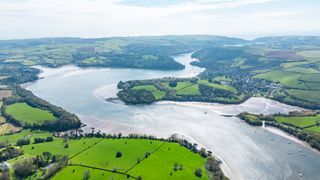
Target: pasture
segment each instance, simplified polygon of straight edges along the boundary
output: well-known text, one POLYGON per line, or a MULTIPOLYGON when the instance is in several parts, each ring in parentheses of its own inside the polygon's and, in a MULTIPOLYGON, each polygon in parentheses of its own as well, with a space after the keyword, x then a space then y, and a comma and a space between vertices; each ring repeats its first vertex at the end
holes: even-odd
POLYGON ((308 89, 304 84, 303 82, 298 81, 298 79, 304 74, 298 73, 300 72, 295 72, 283 70, 273 70, 275 71, 271 71, 264 73, 259 74, 254 76, 255 78, 259 78, 268 80, 276 82, 279 82, 285 86, 289 88, 295 88, 304 89, 308 89))
MULTIPOLYGON (((198 153, 194 153, 177 143, 147 139, 136 139, 122 138, 110 139, 93 137, 89 138, 84 137, 80 139, 67 139, 54 137, 53 141, 34 144, 34 138, 45 138, 52 135, 52 133, 41 131, 34 131, 24 130, 19 133, 8 135, 0 136, 0 142, 6 141, 14 145, 18 139, 25 138, 29 138, 31 142, 29 145, 25 145, 21 147, 24 151, 23 155, 8 161, 11 165, 23 159, 40 155, 44 152, 49 152, 55 155, 65 155, 69 156, 69 164, 55 175, 52 179, 56 180, 73 178, 74 179, 82 179, 84 172, 89 171, 91 179, 134 179, 140 176, 144 179, 209 179, 205 168, 206 158, 201 157, 198 153), (202 177, 197 177, 194 170, 200 168, 202 171, 202 177), (121 152, 121 156, 116 156, 117 152, 121 152), (63 146, 68 142, 68 147, 63 146)), ((30 177, 32 179, 42 176, 38 172, 30 177)))
POLYGON ((290 117, 276 116, 275 119, 277 122, 282 123, 286 123, 294 125, 299 127, 302 128, 307 126, 316 125, 317 122, 320 123, 320 115, 316 115, 318 116, 308 116, 298 117, 300 116, 290 117))
POLYGON ((306 100, 310 102, 315 102, 320 103, 320 95, 319 97, 320 91, 307 90, 303 90, 289 89, 290 90, 286 90, 286 91, 288 94, 300 99, 306 100))
POLYGON ((80 180, 83 176, 84 171, 90 171, 91 177, 94 179, 107 179, 111 178, 122 179, 127 179, 127 176, 139 177, 140 175, 144 179, 208 179, 204 166, 207 159, 201 157, 200 155, 192 152, 176 143, 165 142, 156 140, 136 139, 103 139, 84 151, 80 151, 83 147, 77 149, 82 153, 79 153, 70 160, 69 166, 65 168, 53 177, 54 180, 59 179, 63 179, 67 177, 72 177, 80 180), (203 173, 202 178, 197 178, 194 173, 196 168, 201 168, 203 173), (123 155, 120 157, 116 157, 116 154, 119 150, 123 155))
POLYGON ((32 107, 25 103, 17 103, 7 106, 6 113, 10 114, 12 116, 23 124, 40 124, 47 120, 49 121, 51 120, 55 120, 56 118, 51 112, 37 108, 32 107))
POLYGON ((184 95, 201 95, 200 91, 199 90, 199 85, 197 84, 192 85, 188 86, 176 91, 177 94, 184 95))
MULTIPOLYGON (((227 85, 212 83, 207 80, 205 80, 199 79, 197 83, 200 84, 206 85, 216 89, 221 89, 233 92, 234 93, 238 92, 237 91, 234 87, 227 85)), ((228 81, 226 80, 229 80, 225 78, 224 80, 228 81)))
POLYGON ((311 126, 313 127, 306 128, 303 130, 315 133, 320 133, 320 126, 311 126))
POLYGON ((131 89, 138 90, 143 89, 149 91, 151 91, 154 96, 156 100, 158 100, 165 96, 166 92, 159 90, 153 85, 143 85, 139 86, 135 86, 131 89))

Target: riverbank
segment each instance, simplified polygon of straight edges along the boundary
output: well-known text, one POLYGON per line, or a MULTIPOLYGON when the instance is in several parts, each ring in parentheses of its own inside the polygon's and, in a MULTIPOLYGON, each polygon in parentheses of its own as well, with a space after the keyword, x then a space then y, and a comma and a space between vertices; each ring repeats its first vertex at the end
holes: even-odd
POLYGON ((236 179, 235 174, 233 174, 232 170, 227 164, 218 154, 204 146, 203 145, 192 138, 184 134, 178 133, 170 134, 166 133, 162 133, 148 129, 140 128, 108 120, 104 120, 94 117, 91 116, 77 115, 80 119, 86 126, 82 127, 82 129, 85 133, 89 133, 92 132, 92 127, 97 133, 97 131, 101 131, 102 133, 111 134, 116 134, 120 133, 124 136, 128 136, 129 134, 133 134, 150 135, 155 136, 158 138, 167 138, 171 136, 174 136, 180 139, 185 139, 189 142, 198 144, 198 148, 202 147, 208 150, 212 151, 214 157, 221 161, 220 167, 225 176, 229 178, 230 179, 236 179))
MULTIPOLYGON (((208 103, 204 106, 200 106, 194 102, 197 106, 191 105, 187 102, 183 102, 181 105, 174 102, 159 102, 146 106, 142 105, 136 106, 128 106, 121 102, 117 101, 105 101, 106 97, 116 97, 116 84, 120 81, 125 81, 137 79, 144 79, 168 77, 185 77, 193 72, 187 69, 180 71, 174 71, 166 72, 149 70, 133 69, 117 69, 107 68, 97 69, 93 68, 89 70, 80 68, 79 70, 66 71, 46 77, 30 85, 28 89, 32 90, 38 96, 66 109, 71 112, 91 117, 96 117, 91 122, 96 122, 96 127, 109 128, 114 132, 120 131, 124 132, 128 132, 132 131, 137 132, 151 130, 150 134, 154 133, 160 137, 163 133, 167 137, 174 133, 183 134, 192 138, 217 154, 231 170, 233 179, 254 179, 258 177, 263 180, 282 179, 285 177, 296 178, 300 176, 290 173, 303 171, 305 178, 312 179, 319 176, 319 172, 317 168, 320 162, 319 155, 309 151, 306 147, 293 143, 288 147, 287 140, 279 137, 278 144, 271 144, 270 137, 270 133, 265 133, 264 130, 252 127, 234 117, 225 117, 220 115, 237 114, 245 110, 252 112, 268 114, 278 112, 287 112, 292 110, 292 108, 287 108, 276 102, 269 103, 268 99, 255 100, 251 99, 239 105, 227 105, 208 103), (306 157, 300 156, 289 157, 282 155, 295 150, 293 149, 301 149, 306 153, 306 157), (102 96, 95 96, 95 90, 104 86, 109 86, 102 96), (105 124, 106 121, 110 121, 113 123, 105 124)), ((190 61, 190 56, 186 55, 180 59, 186 62, 190 61)))
POLYGON ((303 141, 292 135, 288 133, 287 133, 284 131, 275 127, 267 126, 263 127, 260 128, 264 129, 267 130, 267 131, 279 136, 283 137, 284 138, 288 139, 288 140, 303 146, 308 148, 312 150, 320 155, 320 151, 319 151, 316 149, 311 147, 307 142, 303 141))

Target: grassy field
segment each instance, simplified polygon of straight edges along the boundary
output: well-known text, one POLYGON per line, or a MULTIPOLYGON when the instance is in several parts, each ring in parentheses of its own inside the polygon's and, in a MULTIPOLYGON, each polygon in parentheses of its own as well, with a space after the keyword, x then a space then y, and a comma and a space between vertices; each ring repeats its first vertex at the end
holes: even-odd
POLYGON ((293 61, 295 62, 290 62, 282 63, 281 66, 282 67, 286 69, 288 68, 292 68, 298 66, 305 65, 303 64, 307 64, 310 62, 304 61, 293 61))
POLYGON ((108 179, 121 180, 132 180, 135 178, 127 178, 126 175, 116 174, 117 173, 108 172, 100 170, 82 167, 80 166, 68 166, 60 173, 59 173, 51 179, 54 180, 63 180, 70 179, 79 180, 83 179, 83 175, 85 171, 89 171, 90 172, 90 176, 92 180, 99 179, 103 179, 110 180, 108 179))
MULTIPOLYGON (((129 139, 125 138, 117 139, 91 138, 72 139, 66 140, 62 138, 54 138, 54 141, 33 144, 34 138, 39 137, 44 138, 52 135, 51 133, 40 131, 34 131, 24 130, 19 133, 10 135, 0 136, 0 142, 7 141, 12 144, 16 143, 18 139, 27 138, 31 139, 31 144, 20 147, 25 151, 23 155, 8 161, 11 165, 23 159, 40 155, 44 152, 49 152, 56 155, 65 155, 69 156, 69 165, 53 177, 52 179, 56 180, 73 178, 74 179, 82 179, 84 172, 89 170, 91 179, 135 179, 133 178, 127 178, 127 174, 134 177, 140 176, 144 179, 208 179, 208 176, 205 167, 206 159, 195 153, 176 143, 155 140, 141 139, 129 139), (202 169, 202 178, 196 177, 194 171, 198 168, 202 169), (115 156, 119 150, 123 156, 119 157, 115 156), (68 148, 63 147, 65 143, 68 143, 68 148), (178 169, 174 169, 176 163, 178 169), (120 173, 113 172, 115 170, 120 173)), ((41 176, 40 171, 28 179, 34 179, 41 176)))
POLYGON ((34 131, 30 132, 29 130, 24 130, 18 133, 12 134, 10 135, 0 136, 0 142, 7 141, 12 144, 16 143, 18 139, 25 138, 32 138, 39 137, 44 138, 48 136, 52 136, 52 133, 40 131, 34 131))
POLYGON ((194 84, 188 81, 184 81, 186 82, 177 82, 177 86, 173 87, 170 87, 168 82, 164 83, 162 83, 163 86, 169 89, 171 89, 177 91, 178 91, 184 88, 189 86, 194 85, 194 84))
POLYGON ((320 83, 320 73, 316 73, 318 74, 308 74, 301 77, 301 80, 308 82, 311 82, 320 83))
POLYGON ((300 99, 306 100, 312 102, 316 102, 320 103, 320 95, 319 97, 320 91, 303 90, 300 90, 290 89, 285 91, 287 92, 287 93, 291 95, 300 99))
MULTIPOLYGON (((52 178, 55 179, 64 179, 67 177, 72 177, 76 179, 81 179, 84 171, 89 170, 92 178, 93 179, 106 179, 110 178, 121 179, 127 179, 125 175, 107 172, 117 169, 117 172, 122 172, 130 175, 136 177, 140 176, 144 179, 208 179, 204 166, 207 159, 202 158, 199 154, 193 153, 176 143, 163 142, 155 140, 133 139, 105 139, 100 141, 95 145, 79 154, 70 160, 71 165, 61 171, 52 178), (203 172, 203 176, 201 178, 197 178, 194 173, 196 168, 201 168, 203 172), (116 159, 116 152, 121 150, 122 156, 116 159), (181 170, 174 171, 174 164, 178 164, 181 170), (146 152, 151 154, 147 157, 145 156, 146 152)), ((79 147, 78 151, 85 147, 79 147)), ((69 147, 75 146, 74 144, 69 147)))
POLYGON ((131 89, 137 90, 144 89, 144 90, 153 91, 157 91, 158 89, 153 85, 143 85, 139 86, 136 86, 131 89))
POLYGON ((36 108, 30 106, 25 103, 14 103, 16 104, 9 105, 6 110, 7 113, 11 115, 16 119, 18 120, 23 124, 27 123, 31 124, 35 123, 36 124, 40 124, 47 120, 54 120, 57 118, 53 116, 53 114, 48 111, 36 108))
POLYGON ((176 93, 182 95, 201 95, 200 91, 199 90, 199 85, 197 84, 193 84, 195 85, 188 86, 177 91, 176 93))
POLYGON ((137 176, 141 175, 145 179, 151 179, 149 180, 158 179, 182 179, 180 180, 188 179, 209 179, 205 172, 204 163, 205 165, 205 159, 201 158, 198 154, 192 153, 188 150, 175 143, 167 143, 141 163, 128 172, 133 176, 137 176), (199 178, 194 175, 195 168, 202 168, 203 176, 199 178), (174 164, 179 164, 177 165, 182 166, 182 170, 173 171, 174 164))
POLYGON ((309 89, 301 82, 297 80, 303 75, 303 74, 296 72, 281 70, 275 70, 268 72, 259 74, 254 76, 256 78, 258 78, 270 80, 275 82, 279 82, 285 86, 291 88, 296 88, 305 89, 309 89))
POLYGON ((320 50, 308 50, 306 51, 300 51, 299 54, 304 56, 306 59, 307 60, 310 62, 315 62, 319 61, 320 54, 320 50))
POLYGON ((159 141, 141 140, 134 140, 122 139, 116 140, 106 139, 101 142, 92 148, 81 154, 72 159, 72 163, 78 164, 82 164, 92 166, 109 169, 116 169, 119 171, 124 172, 136 163, 137 163, 138 159, 142 160, 147 152, 152 152, 163 143, 159 141), (117 150, 122 152, 122 158, 116 158, 116 154, 117 150), (103 151, 104 156, 102 157, 100 156, 103 151))
POLYGON ((211 83, 207 80, 198 80, 197 84, 198 82, 198 84, 202 84, 212 87, 212 88, 221 89, 233 92, 234 93, 238 92, 237 91, 236 89, 232 87, 227 85, 223 85, 214 83, 211 83))
POLYGON ((320 122, 320 115, 316 115, 318 116, 313 116, 297 117, 275 117, 276 121, 280 123, 288 123, 302 128, 307 126, 314 125, 318 122, 320 122))
POLYGON ((312 127, 303 129, 306 131, 317 133, 320 133, 320 126, 314 126, 312 127))
POLYGON ((158 90, 156 91, 154 91, 152 92, 155 97, 156 100, 158 100, 162 98, 166 95, 166 92, 158 90))
POLYGON ((159 90, 153 85, 143 85, 139 86, 136 86, 131 89, 138 90, 142 89, 147 90, 152 92, 155 98, 156 99, 158 100, 165 96, 166 92, 159 90))
MULTIPOLYGON (((82 150, 91 146, 100 141, 102 139, 94 138, 83 138, 80 140, 68 140, 67 142, 69 146, 68 148, 64 148, 64 143, 66 143, 62 140, 64 139, 58 138, 57 139, 51 142, 40 143, 38 144, 33 144, 27 145, 22 147, 25 153, 26 154, 31 156, 35 155, 39 155, 46 151, 50 151, 52 154, 56 154, 72 156, 76 154, 82 150)), ((32 141, 33 143, 33 139, 32 137, 32 141)))

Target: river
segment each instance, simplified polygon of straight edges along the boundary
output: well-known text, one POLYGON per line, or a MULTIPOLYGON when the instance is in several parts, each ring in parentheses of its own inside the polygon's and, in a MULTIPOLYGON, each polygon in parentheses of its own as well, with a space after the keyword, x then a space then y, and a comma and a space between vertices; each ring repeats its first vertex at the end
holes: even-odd
POLYGON ((168 77, 192 77, 200 73, 204 69, 188 64, 192 61, 191 54, 185 54, 174 57, 175 60, 184 64, 187 68, 177 71, 165 71, 118 68, 81 68, 73 66, 66 66, 54 69, 37 67, 43 71, 41 80, 27 85, 27 88, 37 95, 78 115, 88 128, 94 127, 107 133, 142 133, 151 134, 163 137, 168 137, 175 132, 189 138, 214 152, 223 162, 224 171, 233 179, 265 180, 282 179, 312 179, 319 180, 320 174, 320 154, 309 148, 260 128, 250 126, 235 117, 225 117, 221 115, 228 114, 233 115, 243 111, 247 111, 255 113, 264 113, 287 112, 298 108, 287 105, 263 98, 252 98, 240 105, 225 105, 209 103, 183 102, 160 102, 150 105, 128 106, 117 100, 105 101, 106 98, 116 97, 117 90, 116 86, 119 81, 168 77))

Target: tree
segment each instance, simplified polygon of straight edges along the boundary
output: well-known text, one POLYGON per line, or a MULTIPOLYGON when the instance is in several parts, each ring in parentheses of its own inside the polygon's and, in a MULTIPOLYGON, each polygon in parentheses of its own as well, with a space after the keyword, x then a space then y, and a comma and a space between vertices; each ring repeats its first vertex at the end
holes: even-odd
POLYGON ((15 144, 18 146, 29 145, 30 143, 30 139, 26 138, 21 138, 23 139, 18 139, 17 143, 15 144))
POLYGON ((48 142, 49 142, 53 141, 53 137, 51 136, 47 136, 49 137, 46 137, 45 141, 48 142))
POLYGON ((177 86, 177 82, 175 81, 170 81, 169 84, 170 87, 176 87, 177 86))
POLYGON ((208 156, 207 152, 205 148, 201 148, 199 153, 200 153, 201 156, 205 158, 208 156))
POLYGON ((91 176, 90 173, 90 171, 86 170, 85 172, 84 170, 83 176, 83 180, 89 180, 91 176))
POLYGON ((198 167, 195 171, 195 175, 198 177, 202 177, 202 170, 199 168, 198 167))
POLYGON ((13 165, 14 173, 17 177, 23 178, 23 179, 27 177, 35 172, 35 167, 33 163, 33 159, 25 159, 25 160, 17 162, 13 165))
POLYGON ((118 158, 122 157, 122 152, 121 151, 117 151, 116 154, 116 158, 118 158))
POLYGON ((69 148, 69 147, 68 143, 64 143, 64 147, 63 145, 64 148, 69 148))

